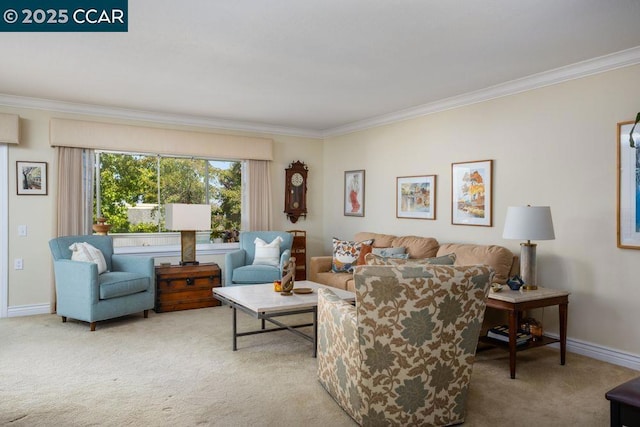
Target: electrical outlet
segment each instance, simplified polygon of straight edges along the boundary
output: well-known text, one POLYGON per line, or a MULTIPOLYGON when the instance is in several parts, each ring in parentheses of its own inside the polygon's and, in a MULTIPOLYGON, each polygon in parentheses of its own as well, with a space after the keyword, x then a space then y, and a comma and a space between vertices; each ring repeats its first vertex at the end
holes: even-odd
POLYGON ((21 236, 27 236, 27 225, 19 225, 18 228, 18 235, 21 236))
POLYGON ((23 268, 23 259, 21 258, 16 258, 14 261, 14 269, 17 270, 22 270, 23 268))

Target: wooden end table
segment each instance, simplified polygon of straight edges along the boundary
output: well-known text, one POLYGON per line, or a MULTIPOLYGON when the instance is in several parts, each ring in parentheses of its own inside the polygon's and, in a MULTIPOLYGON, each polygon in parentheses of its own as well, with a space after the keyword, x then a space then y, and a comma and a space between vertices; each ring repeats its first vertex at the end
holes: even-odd
POLYGON ((485 306, 500 310, 507 311, 509 316, 509 344, 486 337, 481 337, 481 341, 495 346, 508 347, 510 359, 510 377, 514 380, 516 371, 516 352, 536 347, 558 342, 560 343, 560 364, 565 366, 566 356, 567 322, 568 312, 568 298, 570 292, 539 287, 535 290, 525 291, 513 291, 506 286, 499 292, 490 291, 485 306), (526 344, 516 346, 516 334, 519 326, 518 322, 522 312, 528 310, 557 305, 559 309, 559 318, 560 338, 556 339, 545 336, 536 341, 531 340, 526 344))

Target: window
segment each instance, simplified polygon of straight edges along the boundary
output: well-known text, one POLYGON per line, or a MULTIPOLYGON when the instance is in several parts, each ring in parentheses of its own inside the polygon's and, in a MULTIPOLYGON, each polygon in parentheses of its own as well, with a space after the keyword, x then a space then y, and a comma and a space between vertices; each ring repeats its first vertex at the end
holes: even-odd
POLYGON ((95 219, 102 217, 111 225, 110 234, 114 234, 114 240, 117 246, 133 246, 175 244, 174 239, 170 239, 164 226, 164 204, 169 203, 206 203, 212 205, 212 231, 198 234, 198 242, 209 241, 209 237, 232 240, 241 223, 242 177, 242 163, 237 161, 161 156, 153 154, 139 154, 96 151, 96 178, 94 208, 95 219))

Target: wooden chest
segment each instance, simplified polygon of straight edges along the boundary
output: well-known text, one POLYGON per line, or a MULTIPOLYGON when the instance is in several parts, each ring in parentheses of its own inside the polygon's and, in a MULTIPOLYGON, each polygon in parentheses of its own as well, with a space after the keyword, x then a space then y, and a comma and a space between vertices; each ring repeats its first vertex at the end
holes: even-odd
POLYGON ((156 287, 155 312, 163 312, 217 306, 221 303, 213 297, 212 288, 221 286, 221 271, 216 263, 202 263, 198 265, 179 266, 181 265, 159 266, 155 267, 156 279, 156 287))

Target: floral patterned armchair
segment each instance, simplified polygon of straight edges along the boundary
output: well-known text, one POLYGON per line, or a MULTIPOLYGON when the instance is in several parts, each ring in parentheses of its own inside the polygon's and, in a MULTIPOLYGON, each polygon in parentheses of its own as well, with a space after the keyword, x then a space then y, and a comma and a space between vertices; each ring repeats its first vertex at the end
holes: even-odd
POLYGON ((448 425, 464 422, 467 392, 485 308, 485 301, 494 273, 488 266, 429 266, 405 264, 400 266, 360 266, 355 269, 356 307, 339 298, 329 289, 320 289, 318 307, 318 371, 319 381, 340 406, 360 425, 448 425))

